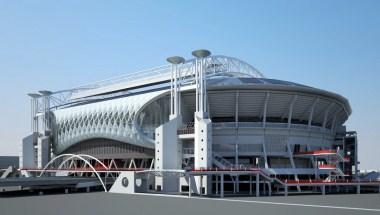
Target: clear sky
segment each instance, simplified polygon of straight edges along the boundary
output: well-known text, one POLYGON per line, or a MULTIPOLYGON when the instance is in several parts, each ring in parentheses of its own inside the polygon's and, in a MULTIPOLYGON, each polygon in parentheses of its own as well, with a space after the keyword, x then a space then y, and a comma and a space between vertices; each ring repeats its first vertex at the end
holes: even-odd
POLYGON ((349 130, 357 130, 359 135, 359 154, 362 168, 380 170, 380 1, 287 1, 235 1, 148 1, 144 0, 132 1, 36 1, 0 0, 0 155, 18 155, 22 137, 27 135, 30 130, 30 104, 26 93, 46 89, 54 91, 74 87, 81 84, 164 64, 167 56, 179 55, 189 58, 192 50, 200 48, 207 48, 215 54, 221 54, 236 57, 248 62, 260 70, 267 77, 292 81, 332 91, 343 95, 350 101, 353 111, 352 115, 346 124, 349 130))

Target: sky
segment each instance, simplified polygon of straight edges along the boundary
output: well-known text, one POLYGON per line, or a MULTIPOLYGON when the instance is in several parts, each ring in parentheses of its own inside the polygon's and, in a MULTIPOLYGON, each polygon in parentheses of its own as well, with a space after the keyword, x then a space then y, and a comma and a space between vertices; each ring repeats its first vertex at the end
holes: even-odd
POLYGON ((0 0, 0 155, 18 155, 22 138, 30 133, 30 102, 27 93, 45 89, 54 91, 71 88, 79 85, 165 64, 165 60, 168 56, 179 55, 190 59, 192 50, 203 48, 210 49, 212 53, 236 57, 250 63, 262 72, 266 77, 291 81, 339 93, 349 100, 353 111, 349 119, 346 123, 348 130, 356 130, 358 134, 360 168, 365 169, 380 169, 380 1, 326 1, 290 0, 266 1, 215 1, 164 1, 83 1, 72 0, 58 1, 0 0))

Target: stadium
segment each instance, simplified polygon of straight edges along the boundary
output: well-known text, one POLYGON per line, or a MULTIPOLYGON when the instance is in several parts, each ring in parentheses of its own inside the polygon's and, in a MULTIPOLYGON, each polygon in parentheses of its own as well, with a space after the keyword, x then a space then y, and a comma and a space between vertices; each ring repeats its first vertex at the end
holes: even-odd
POLYGON ((234 193, 256 191, 256 195, 270 194, 276 190, 299 192, 318 189, 324 194, 326 185, 334 185, 338 191, 337 185, 357 187, 373 184, 361 184, 356 181, 358 172, 357 141, 356 131, 347 131, 344 125, 351 113, 351 107, 347 99, 336 93, 288 81, 268 78, 248 63, 232 57, 213 55, 207 50, 197 50, 192 53, 195 58, 187 60, 177 56, 166 59, 170 64, 93 83, 70 89, 53 92, 46 90, 28 94, 31 99, 31 134, 23 139, 20 163, 20 168, 26 176, 38 172, 51 170, 49 174, 96 172, 100 178, 107 172, 118 173, 110 191, 119 192, 189 192, 189 194, 208 195, 217 194, 223 196, 224 191, 234 193), (136 181, 132 189, 128 181, 136 181))

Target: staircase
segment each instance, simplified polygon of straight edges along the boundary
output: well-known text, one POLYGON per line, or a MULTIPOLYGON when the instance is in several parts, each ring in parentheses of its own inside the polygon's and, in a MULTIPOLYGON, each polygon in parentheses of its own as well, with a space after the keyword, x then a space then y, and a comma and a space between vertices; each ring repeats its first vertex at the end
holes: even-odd
POLYGON ((337 156, 337 159, 341 162, 349 162, 349 158, 348 160, 347 157, 344 157, 343 151, 337 150, 337 154, 336 152, 337 156))
POLYGON ((344 177, 345 175, 343 171, 338 167, 333 171, 339 176, 340 176, 344 177))
POLYGON ((344 172, 340 169, 338 163, 334 164, 322 164, 317 167, 320 169, 329 169, 331 173, 333 173, 335 174, 330 176, 326 179, 328 180, 330 180, 334 177, 331 176, 339 176, 343 177, 345 176, 344 172))
POLYGON ((9 166, 3 173, 0 178, 3 179, 7 178, 9 176, 13 173, 14 169, 12 166, 9 166))
POLYGON ((230 168, 234 167, 234 164, 233 164, 226 159, 224 158, 220 155, 214 152, 213 155, 213 161, 214 165, 218 167, 219 168, 223 169, 230 168))

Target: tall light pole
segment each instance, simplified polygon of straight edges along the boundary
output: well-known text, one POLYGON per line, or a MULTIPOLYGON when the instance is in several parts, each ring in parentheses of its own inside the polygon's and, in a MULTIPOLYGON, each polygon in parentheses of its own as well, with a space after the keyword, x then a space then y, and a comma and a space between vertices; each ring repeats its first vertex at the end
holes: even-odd
POLYGON ((170 64, 171 62, 171 99, 170 103, 171 107, 170 108, 170 119, 174 118, 181 114, 180 96, 181 76, 180 69, 179 71, 178 65, 184 63, 185 59, 181 57, 178 56, 168 57, 167 60, 170 64))
POLYGON ((201 50, 196 50, 192 52, 192 56, 196 57, 195 64, 195 69, 196 89, 196 112, 206 113, 207 111, 206 104, 207 102, 206 97, 207 99, 206 90, 207 92, 206 79, 205 68, 204 69, 205 63, 205 58, 211 55, 210 51, 203 49, 199 49, 201 50))

